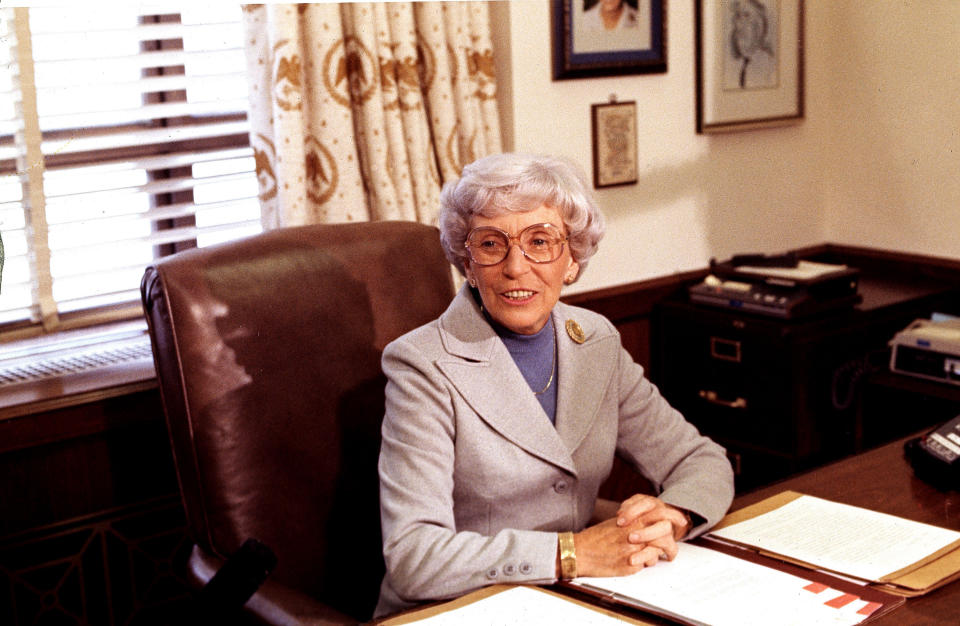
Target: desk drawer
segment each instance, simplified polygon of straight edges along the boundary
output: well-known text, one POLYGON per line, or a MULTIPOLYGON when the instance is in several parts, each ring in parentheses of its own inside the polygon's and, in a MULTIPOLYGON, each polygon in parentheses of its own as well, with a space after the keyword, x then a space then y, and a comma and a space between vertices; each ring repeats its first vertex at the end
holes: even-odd
POLYGON ((768 359, 764 362, 755 361, 753 366, 745 364, 743 359, 755 357, 755 351, 740 343, 710 341, 717 337, 702 335, 698 337, 687 337, 679 346, 663 376, 662 387, 665 397, 706 435, 766 447, 779 452, 791 452, 795 445, 793 415, 789 401, 791 377, 768 359), (718 358, 710 354, 719 350, 723 354, 718 358), (726 358, 738 354, 741 359, 726 358))
POLYGON ((775 453, 801 457, 842 453, 853 437, 853 406, 835 406, 834 397, 843 401, 845 388, 834 388, 835 374, 851 356, 848 336, 842 341, 823 337, 815 341, 788 324, 777 324, 769 320, 744 321, 736 317, 714 313, 692 319, 672 313, 678 309, 665 307, 671 313, 660 318, 660 355, 657 381, 666 398, 707 435, 741 443, 775 453))
POLYGON ((785 400, 788 396, 780 380, 755 377, 738 386, 723 384, 717 380, 701 380, 699 385, 686 389, 685 399, 675 403, 685 416, 705 434, 712 437, 764 447, 777 452, 792 453, 796 445, 795 432, 791 411, 785 400))

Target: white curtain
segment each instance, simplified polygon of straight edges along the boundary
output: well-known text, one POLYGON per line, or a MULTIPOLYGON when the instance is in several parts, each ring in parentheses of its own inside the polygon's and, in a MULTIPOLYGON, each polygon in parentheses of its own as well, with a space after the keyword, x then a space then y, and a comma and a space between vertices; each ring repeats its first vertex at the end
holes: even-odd
POLYGON ((255 152, 264 228, 314 223, 397 219, 434 224, 442 182, 458 176, 462 166, 479 157, 501 151, 488 6, 486 2, 338 3, 244 6, 248 71, 251 83, 251 143, 255 152))

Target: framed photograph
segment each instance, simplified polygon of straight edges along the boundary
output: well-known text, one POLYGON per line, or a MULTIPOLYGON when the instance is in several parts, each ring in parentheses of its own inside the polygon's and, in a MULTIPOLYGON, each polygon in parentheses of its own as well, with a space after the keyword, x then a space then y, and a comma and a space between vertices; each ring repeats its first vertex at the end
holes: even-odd
POLYGON ((551 0, 553 28, 553 80, 646 73, 667 72, 666 51, 665 0, 551 0))
POLYGON ((804 117, 803 0, 697 0, 696 9, 697 49, 697 133, 724 132, 799 123, 804 117))
POLYGON ((636 102, 615 102, 592 105, 592 138, 594 187, 599 188, 637 183, 638 176, 636 102))

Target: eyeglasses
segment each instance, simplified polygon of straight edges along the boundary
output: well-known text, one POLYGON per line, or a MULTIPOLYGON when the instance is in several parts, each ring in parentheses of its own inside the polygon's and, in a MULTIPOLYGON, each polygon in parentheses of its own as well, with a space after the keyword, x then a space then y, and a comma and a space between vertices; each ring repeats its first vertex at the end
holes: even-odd
POLYGON ((568 239, 557 226, 547 223, 541 223, 525 227, 515 238, 499 228, 486 226, 472 229, 466 239, 465 246, 472 261, 481 266, 495 265, 503 261, 509 253, 511 243, 516 243, 525 257, 535 263, 549 263, 559 258, 563 252, 564 246, 568 239))

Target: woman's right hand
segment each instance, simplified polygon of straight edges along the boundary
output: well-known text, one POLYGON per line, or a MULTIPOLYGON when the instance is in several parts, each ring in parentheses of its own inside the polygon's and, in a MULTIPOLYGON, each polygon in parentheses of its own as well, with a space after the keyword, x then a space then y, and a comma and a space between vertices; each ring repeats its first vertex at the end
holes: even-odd
POLYGON ((628 540, 630 533, 636 531, 636 526, 618 526, 614 517, 574 534, 574 548, 576 556, 578 576, 604 577, 629 575, 656 564, 664 550, 654 545, 632 543, 628 540))

